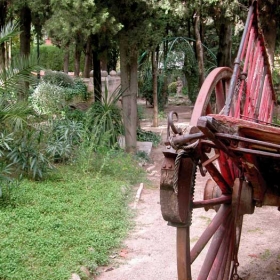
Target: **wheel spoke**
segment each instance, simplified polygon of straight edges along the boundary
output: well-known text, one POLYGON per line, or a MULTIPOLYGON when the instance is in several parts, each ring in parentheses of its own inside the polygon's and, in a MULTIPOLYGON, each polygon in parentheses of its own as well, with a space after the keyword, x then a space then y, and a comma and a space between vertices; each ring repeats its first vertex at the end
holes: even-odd
POLYGON ((194 261, 201 252, 211 238, 215 233, 219 227, 227 217, 230 213, 231 209, 230 205, 222 205, 217 213, 209 225, 203 233, 192 249, 191 252, 191 263, 195 262, 194 261))
POLYGON ((233 227, 233 221, 232 216, 229 223, 229 225, 225 234, 223 240, 221 247, 220 247, 216 258, 213 265, 210 273, 208 277, 209 280, 214 280, 221 279, 219 280, 223 279, 218 277, 220 276, 221 277, 223 277, 227 260, 230 249, 230 245, 229 247, 228 245, 231 239, 233 227))
POLYGON ((178 280, 191 280, 190 257, 190 244, 189 231, 189 227, 178 227, 177 230, 177 268, 178 280))
POLYGON ((217 280, 222 280, 226 279, 228 280, 229 273, 231 265, 232 258, 233 252, 233 241, 234 229, 234 225, 232 221, 229 237, 228 235, 227 246, 227 250, 225 254, 224 255, 223 260, 217 280))
POLYGON ((231 214, 228 219, 224 221, 217 231, 213 237, 212 241, 210 246, 206 257, 203 263, 201 270, 199 274, 198 280, 205 280, 207 279, 213 264, 217 256, 219 250, 221 246, 223 240, 226 235, 226 232, 229 227, 229 226, 231 219, 231 214))

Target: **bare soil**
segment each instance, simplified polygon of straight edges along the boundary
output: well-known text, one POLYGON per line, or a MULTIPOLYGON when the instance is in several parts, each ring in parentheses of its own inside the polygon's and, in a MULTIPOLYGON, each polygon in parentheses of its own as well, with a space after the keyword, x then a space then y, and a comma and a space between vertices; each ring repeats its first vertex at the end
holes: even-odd
MULTIPOLYGON (((100 275, 95 279, 102 280, 177 280, 176 267, 176 229, 168 226, 166 222, 162 219, 160 207, 159 194, 160 171, 163 158, 162 151, 164 147, 162 142, 158 147, 152 149, 151 155, 152 163, 145 166, 150 183, 145 185, 136 209, 134 218, 135 226, 131 231, 128 238, 124 241, 122 249, 111 253, 111 262, 109 266, 100 268, 100 275)), ((240 277, 244 280, 263 280, 267 279, 276 280, 280 280, 280 213, 276 207, 263 207, 261 208, 256 208, 254 215, 245 215, 242 232, 241 242, 239 250, 239 267, 238 272, 240 277)), ((206 212, 202 209, 194 210, 193 219, 193 224, 191 228, 191 239, 194 243, 215 214, 213 210, 206 212)), ((145 129, 155 131, 161 133, 164 142, 166 135, 166 119, 160 120, 160 126, 156 128, 152 127, 152 108, 148 108, 143 103, 144 112, 146 119, 141 122, 141 127, 145 129)), ((179 120, 178 124, 182 127, 187 127, 192 111, 192 107, 183 105, 179 106, 173 105, 167 107, 166 112, 175 111, 179 113, 179 120)), ((207 177, 201 177, 198 173, 196 184, 196 195, 201 197, 207 177)), ((195 261, 192 268, 193 279, 196 279, 198 270, 201 265, 200 259, 195 261)), ((135 195, 138 189, 135 188, 135 195)))

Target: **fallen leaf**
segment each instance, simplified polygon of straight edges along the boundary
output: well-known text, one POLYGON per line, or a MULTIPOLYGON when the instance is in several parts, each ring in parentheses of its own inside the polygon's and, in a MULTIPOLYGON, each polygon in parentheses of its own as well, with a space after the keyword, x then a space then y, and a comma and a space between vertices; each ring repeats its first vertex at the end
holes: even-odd
POLYGON ((255 254, 250 254, 247 256, 254 258, 259 258, 259 256, 255 254))

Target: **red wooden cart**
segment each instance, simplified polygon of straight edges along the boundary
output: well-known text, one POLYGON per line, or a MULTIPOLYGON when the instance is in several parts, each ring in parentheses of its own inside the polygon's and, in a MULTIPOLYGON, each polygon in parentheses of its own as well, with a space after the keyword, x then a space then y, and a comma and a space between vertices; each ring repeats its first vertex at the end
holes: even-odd
POLYGON ((257 1, 254 1, 249 11, 238 53, 233 69, 225 67, 217 68, 208 75, 198 95, 193 111, 188 132, 183 132, 175 126, 173 120, 174 116, 178 117, 176 112, 171 112, 168 118, 168 136, 161 174, 160 195, 162 215, 164 219, 177 228, 177 267, 179 280, 192 280, 191 265, 201 253, 206 244, 211 240, 208 251, 199 273, 198 279, 240 279, 237 273, 238 261, 238 250, 244 214, 253 214, 255 207, 267 205, 280 207, 280 152, 280 128, 271 124, 276 99, 272 83, 272 77, 263 37, 258 27, 257 1), (195 209, 203 207, 207 210, 211 208, 216 210, 216 214, 207 228, 202 234, 194 246, 190 249, 190 229, 192 222, 192 214, 195 209), (203 177, 207 172, 211 177, 207 182, 204 189, 204 198, 199 201, 194 201, 194 195, 196 171, 198 169, 203 177))

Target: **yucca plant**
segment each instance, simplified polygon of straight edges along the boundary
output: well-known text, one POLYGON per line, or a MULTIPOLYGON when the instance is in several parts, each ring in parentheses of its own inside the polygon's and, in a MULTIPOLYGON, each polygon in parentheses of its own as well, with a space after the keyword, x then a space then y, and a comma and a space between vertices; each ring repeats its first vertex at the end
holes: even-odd
POLYGON ((91 134, 92 141, 98 146, 102 145, 102 146, 110 148, 116 145, 119 135, 123 133, 123 124, 121 110, 118 103, 123 93, 123 91, 120 86, 112 93, 110 95, 107 88, 105 85, 105 90, 100 101, 95 101, 87 113, 87 128, 91 134))

